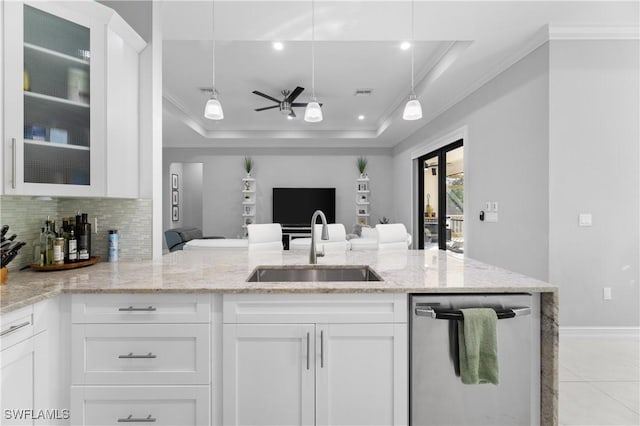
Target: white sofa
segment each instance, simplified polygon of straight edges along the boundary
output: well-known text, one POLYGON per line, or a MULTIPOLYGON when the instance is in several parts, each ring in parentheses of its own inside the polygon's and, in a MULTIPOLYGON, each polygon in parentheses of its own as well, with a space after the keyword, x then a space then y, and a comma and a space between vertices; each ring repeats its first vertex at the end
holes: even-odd
POLYGON ((242 249, 246 250, 248 247, 248 239, 194 239, 184 243, 183 250, 189 251, 219 249, 242 249))
POLYGON ((362 250, 394 249, 405 249, 412 245, 412 236, 406 232, 406 228, 401 224, 381 224, 374 228, 362 227, 360 237, 351 238, 349 241, 351 250, 355 251, 362 250), (382 241, 379 240, 378 226, 382 227, 382 241), (380 242, 383 245, 380 247, 380 242))

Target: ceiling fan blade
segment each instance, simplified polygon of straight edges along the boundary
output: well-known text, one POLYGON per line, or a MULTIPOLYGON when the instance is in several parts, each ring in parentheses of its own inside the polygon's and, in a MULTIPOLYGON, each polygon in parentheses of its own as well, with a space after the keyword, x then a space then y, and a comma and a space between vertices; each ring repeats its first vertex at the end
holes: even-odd
POLYGON ((294 111, 292 110, 291 109, 289 116, 293 117, 294 119, 296 116, 296 115, 294 111))
POLYGON ((271 109, 276 108, 277 108, 280 106, 278 105, 272 105, 274 106, 265 107, 256 109, 253 111, 262 111, 271 109))
POLYGON ((275 98, 258 91, 254 90, 255 91, 251 92, 257 95, 273 101, 279 104, 280 104, 281 101, 275 98))
POLYGON ((299 86, 295 88, 289 96, 288 95, 287 101, 292 102, 304 91, 304 90, 305 89, 299 86))
POLYGON ((293 103, 292 102, 291 107, 306 107, 307 105, 307 103, 293 103))

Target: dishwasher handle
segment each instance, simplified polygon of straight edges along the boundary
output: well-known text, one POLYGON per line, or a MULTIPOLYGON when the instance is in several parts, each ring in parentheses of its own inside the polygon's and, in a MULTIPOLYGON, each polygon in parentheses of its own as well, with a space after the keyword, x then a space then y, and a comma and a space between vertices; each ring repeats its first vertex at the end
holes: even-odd
MULTIPOLYGON (((434 319, 457 320, 464 320, 463 313, 459 310, 439 308, 429 307, 420 307, 415 309, 415 315, 429 317, 434 319)), ((496 311, 497 319, 505 319, 529 315, 531 314, 531 308, 527 307, 523 307, 519 308, 509 308, 505 309, 499 308, 492 308, 496 311)))

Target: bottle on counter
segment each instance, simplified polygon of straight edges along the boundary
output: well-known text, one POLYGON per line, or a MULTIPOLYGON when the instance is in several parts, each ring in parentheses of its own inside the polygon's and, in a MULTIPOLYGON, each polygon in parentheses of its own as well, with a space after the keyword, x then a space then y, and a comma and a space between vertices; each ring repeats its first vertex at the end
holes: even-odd
POLYGON ((44 262, 42 247, 42 243, 44 231, 44 228, 41 228, 41 232, 35 240, 33 244, 33 255, 32 264, 36 265, 43 266, 44 262))
POLYGON ((53 241, 53 265, 59 265, 64 264, 65 254, 65 241, 64 237, 56 237, 53 241))
POLYGON ((66 256, 67 262, 72 263, 78 260, 77 240, 75 236, 75 232, 73 228, 71 228, 69 234, 67 242, 67 254, 66 256))
MULTIPOLYGON (((89 260, 91 256, 91 225, 88 221, 88 213, 82 213, 80 220, 79 226, 77 226, 78 230, 77 236, 78 244, 78 260, 81 261, 89 260)), ((78 217, 76 215, 76 220, 78 217)))
POLYGON ((54 248, 53 246, 54 240, 57 236, 53 229, 55 224, 52 225, 48 219, 45 223, 45 254, 44 265, 52 265, 54 258, 54 248))
POLYGON ((118 262, 118 251, 119 239, 119 235, 117 230, 109 230, 109 262, 118 262))

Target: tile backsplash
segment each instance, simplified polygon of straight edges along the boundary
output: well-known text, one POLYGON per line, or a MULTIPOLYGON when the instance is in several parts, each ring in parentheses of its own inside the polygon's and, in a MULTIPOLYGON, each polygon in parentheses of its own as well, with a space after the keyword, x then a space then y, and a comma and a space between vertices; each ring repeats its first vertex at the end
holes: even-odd
POLYGON ((9 270, 16 270, 31 263, 33 255, 33 243, 38 237, 48 215, 56 221, 56 227, 62 226, 61 217, 74 216, 79 211, 88 214, 92 229, 92 255, 100 256, 103 261, 108 259, 108 230, 117 228, 119 235, 119 259, 124 261, 148 259, 152 258, 152 199, 146 199, 70 198, 55 198, 49 202, 26 196, 0 196, 0 224, 10 226, 8 235, 17 234, 17 240, 28 242, 17 257, 9 266, 9 270))

